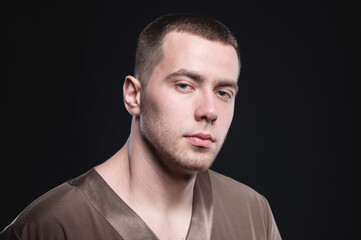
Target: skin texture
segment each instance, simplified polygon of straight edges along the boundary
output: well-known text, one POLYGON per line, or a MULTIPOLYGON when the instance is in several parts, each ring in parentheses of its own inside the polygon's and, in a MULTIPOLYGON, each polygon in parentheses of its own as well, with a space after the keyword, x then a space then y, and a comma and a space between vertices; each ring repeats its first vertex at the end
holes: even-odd
POLYGON ((237 91, 238 68, 239 69, 236 53, 232 46, 206 40, 200 37, 187 33, 172 32, 165 37, 163 47, 164 57, 155 68, 147 86, 142 92, 141 99, 140 132, 145 141, 163 167, 175 174, 185 174, 208 169, 216 157, 224 142, 233 117, 235 96, 237 91))
POLYGON ((183 32, 170 32, 165 37, 162 47, 164 57, 155 67, 145 89, 139 80, 131 76, 127 76, 123 86, 123 90, 125 107, 132 116, 131 132, 128 141, 117 153, 108 160, 95 168, 109 185, 144 221, 160 239, 178 239, 185 238, 188 231, 192 213, 193 189, 197 172, 208 169, 211 165, 222 146, 225 139, 233 117, 235 98, 239 73, 239 64, 236 52, 232 46, 207 40, 198 36, 183 32))

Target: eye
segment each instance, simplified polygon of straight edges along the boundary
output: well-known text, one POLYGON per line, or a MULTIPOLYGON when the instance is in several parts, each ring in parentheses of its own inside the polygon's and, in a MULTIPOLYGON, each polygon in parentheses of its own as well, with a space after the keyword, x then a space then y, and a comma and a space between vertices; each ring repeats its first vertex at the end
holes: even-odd
POLYGON ((187 84, 181 83, 182 84, 178 84, 177 86, 182 89, 184 90, 188 88, 189 88, 191 87, 187 84))
POLYGON ((178 83, 175 85, 177 90, 184 93, 188 93, 193 91, 193 87, 190 85, 186 83, 178 83))
POLYGON ((222 90, 218 91, 217 92, 216 94, 223 98, 230 99, 232 98, 232 94, 226 91, 220 91, 222 90))

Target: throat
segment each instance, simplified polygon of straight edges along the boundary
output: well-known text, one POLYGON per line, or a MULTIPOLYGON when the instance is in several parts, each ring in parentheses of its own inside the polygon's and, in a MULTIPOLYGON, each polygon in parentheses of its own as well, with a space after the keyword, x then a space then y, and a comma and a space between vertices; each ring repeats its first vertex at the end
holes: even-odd
POLYGON ((139 215, 152 231, 159 239, 186 239, 191 223, 192 215, 192 205, 190 208, 185 211, 177 210, 179 211, 170 211, 164 215, 164 214, 154 211, 148 209, 148 211, 142 211, 139 215))
POLYGON ((186 180, 184 179, 176 179, 172 178, 168 179, 164 176, 155 175, 146 177, 145 179, 143 174, 140 179, 131 183, 130 190, 130 194, 131 198, 128 203, 131 208, 138 214, 159 239, 185 239, 187 235, 191 222, 193 210, 193 204, 195 177, 186 180))

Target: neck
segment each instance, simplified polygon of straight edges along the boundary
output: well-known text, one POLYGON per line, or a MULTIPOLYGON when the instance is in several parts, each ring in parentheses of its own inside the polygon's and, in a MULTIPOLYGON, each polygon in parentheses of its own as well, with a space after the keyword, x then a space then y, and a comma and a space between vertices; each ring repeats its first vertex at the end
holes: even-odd
POLYGON ((138 126, 133 118, 132 126, 132 130, 128 140, 121 150, 110 159, 101 165, 99 165, 96 169, 120 197, 130 206, 135 210, 139 209, 141 211, 142 209, 151 208, 164 213, 173 211, 189 209, 191 210, 193 198, 193 190, 196 177, 196 173, 188 174, 174 174, 161 166, 157 160, 155 155, 149 148, 140 135, 138 126))
POLYGON ((160 164, 160 162, 155 153, 150 149, 148 144, 143 140, 140 134, 138 124, 137 125, 133 119, 132 132, 127 145, 128 149, 129 177, 129 183, 130 195, 134 201, 139 202, 143 205, 149 203, 154 207, 154 206, 159 210, 164 210, 168 211, 172 209, 189 207, 192 205, 193 195, 193 191, 196 175, 195 173, 189 174, 175 174, 175 171, 171 171, 160 164))

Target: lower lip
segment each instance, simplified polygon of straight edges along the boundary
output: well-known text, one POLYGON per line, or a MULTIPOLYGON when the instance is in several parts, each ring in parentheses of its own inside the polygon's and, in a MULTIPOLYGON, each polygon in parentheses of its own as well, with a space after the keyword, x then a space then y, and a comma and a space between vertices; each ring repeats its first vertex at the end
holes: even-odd
POLYGON ((212 142, 212 141, 208 139, 204 139, 197 137, 187 137, 188 142, 195 146, 208 148, 209 147, 211 146, 212 142))

